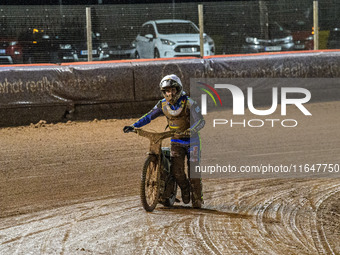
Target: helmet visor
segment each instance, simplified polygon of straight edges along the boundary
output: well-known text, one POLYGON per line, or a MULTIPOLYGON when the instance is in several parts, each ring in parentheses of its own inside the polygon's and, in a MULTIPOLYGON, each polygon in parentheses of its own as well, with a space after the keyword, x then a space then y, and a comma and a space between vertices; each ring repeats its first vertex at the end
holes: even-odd
POLYGON ((162 91, 167 88, 174 87, 178 88, 179 85, 176 81, 172 80, 166 80, 162 82, 161 85, 161 89, 162 91))

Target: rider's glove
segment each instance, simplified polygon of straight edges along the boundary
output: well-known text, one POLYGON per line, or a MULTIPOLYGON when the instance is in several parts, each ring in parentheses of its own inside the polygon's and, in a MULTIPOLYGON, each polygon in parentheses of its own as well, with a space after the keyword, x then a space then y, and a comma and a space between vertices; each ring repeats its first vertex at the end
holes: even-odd
POLYGON ((192 130, 188 129, 182 132, 177 132, 178 135, 185 136, 191 136, 191 131, 192 130))
POLYGON ((133 132, 134 130, 134 126, 126 126, 123 128, 123 132, 126 133, 133 132))
POLYGON ((188 136, 192 135, 191 134, 191 130, 189 129, 185 130, 183 133, 183 135, 188 136))

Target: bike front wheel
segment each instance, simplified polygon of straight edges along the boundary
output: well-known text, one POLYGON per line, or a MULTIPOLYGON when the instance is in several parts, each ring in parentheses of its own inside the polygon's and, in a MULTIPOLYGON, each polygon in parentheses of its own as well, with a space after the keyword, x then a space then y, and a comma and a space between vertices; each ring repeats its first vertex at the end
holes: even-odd
POLYGON ((144 164, 143 169, 141 181, 141 185, 140 189, 141 193, 141 201, 144 209, 149 212, 153 211, 157 205, 160 193, 160 177, 159 162, 156 156, 154 155, 149 155, 146 160, 144 164))

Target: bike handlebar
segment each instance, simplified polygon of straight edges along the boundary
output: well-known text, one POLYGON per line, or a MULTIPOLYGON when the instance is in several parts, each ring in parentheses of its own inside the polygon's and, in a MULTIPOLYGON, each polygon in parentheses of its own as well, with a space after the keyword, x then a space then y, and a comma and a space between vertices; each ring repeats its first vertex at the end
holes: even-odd
POLYGON ((171 137, 175 134, 175 131, 169 131, 161 132, 149 131, 139 128, 135 128, 134 131, 136 133, 139 135, 147 138, 154 141, 155 143, 161 140, 171 137))

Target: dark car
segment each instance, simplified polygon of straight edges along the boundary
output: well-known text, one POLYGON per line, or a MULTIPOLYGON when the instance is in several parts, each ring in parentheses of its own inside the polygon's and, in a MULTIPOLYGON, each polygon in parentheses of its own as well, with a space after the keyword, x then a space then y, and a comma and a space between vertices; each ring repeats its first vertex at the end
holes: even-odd
MULTIPOLYGON (((81 33, 75 36, 65 37, 68 35, 65 33, 63 33, 63 38, 59 38, 59 43, 58 56, 61 62, 85 61, 87 61, 88 57, 87 42, 86 33, 81 33)), ((93 61, 107 60, 109 57, 109 50, 107 42, 101 42, 100 33, 92 33, 92 57, 93 61)))
POLYGON ((74 41, 71 40, 71 38, 66 38, 58 36, 59 41, 58 50, 58 58, 60 61, 61 62, 71 62, 78 61, 78 53, 75 47, 74 46, 74 41))
POLYGON ((135 41, 132 42, 128 40, 122 39, 121 40, 113 41, 109 42, 109 58, 110 60, 129 59, 133 59, 135 58, 136 50, 135 41))
POLYGON ((1 62, 10 63, 15 63, 15 64, 24 62, 23 61, 23 50, 22 46, 19 41, 15 38, 1 38, 0 41, 0 52, 1 62), (9 60, 8 56, 9 58, 10 56, 11 60, 9 60))
POLYGON ((266 32, 262 32, 260 26, 253 25, 251 26, 245 27, 244 40, 241 51, 243 53, 252 53, 267 52, 271 52, 290 51, 296 49, 293 41, 293 37, 290 32, 290 31, 284 28, 277 22, 273 22, 268 24, 267 35, 267 39, 265 33, 266 32))
POLYGON ((340 27, 338 28, 333 28, 330 32, 328 40, 328 49, 340 49, 340 27))
POLYGON ((43 29, 34 29, 26 32, 20 35, 18 39, 23 48, 23 63, 55 63, 59 62, 57 55, 58 45, 57 36, 47 32, 43 29))
POLYGON ((267 52, 272 52, 287 51, 294 50, 294 46, 293 38, 289 30, 285 29, 278 22, 274 22, 268 24, 267 34, 263 30, 261 34, 261 28, 259 24, 246 24, 240 25, 230 24, 226 26, 225 41, 225 45, 223 48, 223 53, 226 54, 252 53, 267 52))

